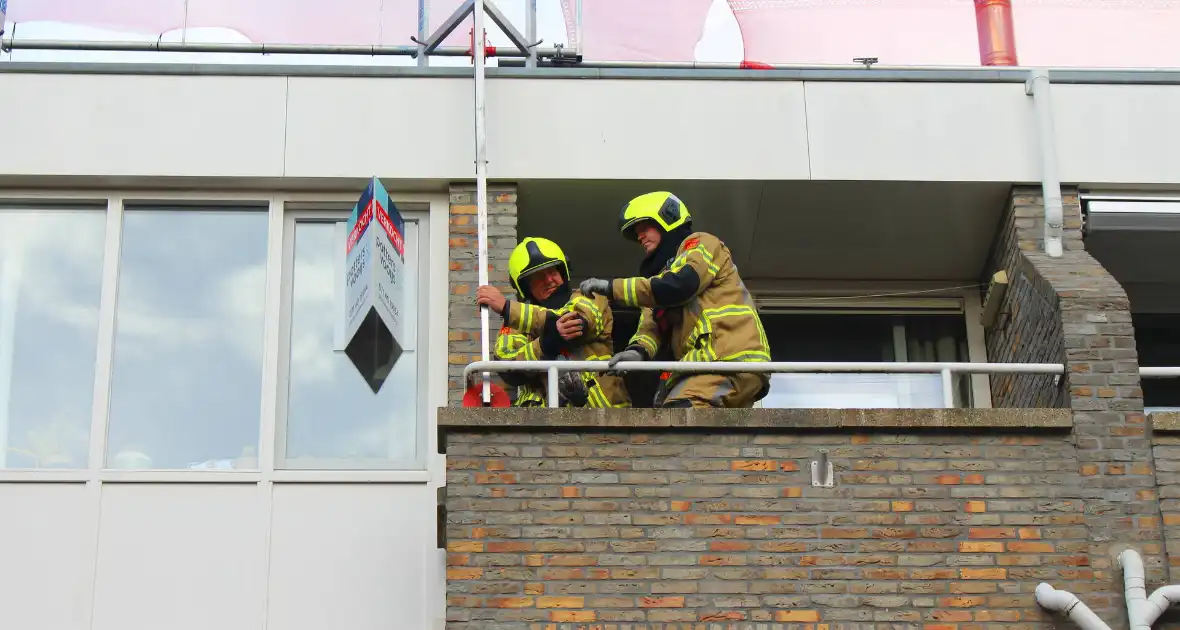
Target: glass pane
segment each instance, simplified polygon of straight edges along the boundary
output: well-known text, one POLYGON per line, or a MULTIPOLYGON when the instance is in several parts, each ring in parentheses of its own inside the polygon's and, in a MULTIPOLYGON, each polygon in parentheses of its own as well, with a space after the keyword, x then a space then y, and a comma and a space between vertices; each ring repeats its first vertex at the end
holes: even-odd
POLYGON ((106 214, 100 210, 13 210, 0 210, 0 468, 86 468, 92 407, 106 214))
POLYGON ((260 413, 262 342, 268 222, 266 210, 176 210, 127 210, 124 215, 120 279, 116 323, 107 466, 113 468, 189 469, 194 468, 256 468, 260 413))
MULTIPOLYGON (((965 362, 969 361, 964 316, 958 315, 816 314, 812 313, 772 314, 762 316, 774 361, 806 362, 965 362)), ((937 374, 830 373, 826 374, 777 374, 771 377, 770 392, 760 405, 769 408, 943 408, 941 376, 937 374)), ((955 374, 955 406, 969 406, 971 402, 970 376, 955 374)))
POLYGON ((937 374, 882 374, 870 373, 846 374, 774 374, 771 378, 771 392, 762 400, 764 408, 831 408, 835 409, 914 408, 943 408, 941 376, 937 374))
MULTIPOLYGON (((418 457, 418 360, 411 341, 405 351, 376 396, 344 353, 335 349, 334 333, 344 312, 342 274, 335 271, 343 259, 345 232, 333 222, 297 222, 295 228, 292 313, 291 320, 289 388, 286 418, 286 461, 280 465, 285 468, 387 468, 410 467, 418 457)), ((416 335, 418 299, 416 277, 417 230, 414 223, 406 222, 406 307, 403 312, 406 335, 416 335)))

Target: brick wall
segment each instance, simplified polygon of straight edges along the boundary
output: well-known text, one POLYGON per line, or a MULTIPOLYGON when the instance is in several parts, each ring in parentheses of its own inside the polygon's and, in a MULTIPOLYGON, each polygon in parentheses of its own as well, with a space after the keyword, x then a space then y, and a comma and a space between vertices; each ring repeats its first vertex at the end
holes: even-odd
MULTIPOLYGON (((1032 593, 1040 580, 1074 592, 1088 602, 1100 597, 1088 553, 1090 545, 1074 446, 1067 433, 995 435, 938 431, 865 433, 699 430, 546 428, 539 422, 522 430, 452 430, 447 433, 448 629, 672 628, 793 627, 865 628, 893 626, 951 630, 1047 625, 1051 617, 1036 606, 1032 593), (827 450, 837 474, 834 488, 811 487, 809 467, 820 450, 827 450)), ((622 413, 605 424, 624 424, 622 413)), ((981 414, 1023 413, 981 410, 981 414)))
POLYGON ((1180 414, 1153 414, 1155 426, 1153 457, 1156 468, 1159 487, 1160 509, 1164 530, 1170 583, 1180 583, 1180 414))
POLYGON ((987 335, 989 361, 1066 362, 1067 374, 1057 385, 1050 377, 1024 376, 1016 378, 993 377, 993 404, 998 407, 1059 406, 1073 409, 1081 495, 1086 502, 1090 564, 1105 596, 1086 602, 1107 619, 1122 609, 1120 578, 1110 555, 1125 546, 1135 546, 1144 556, 1150 582, 1164 579, 1162 536, 1149 436, 1146 429, 1128 298, 1119 283, 1082 247, 1080 207, 1076 191, 1065 191, 1065 253, 1057 259, 1042 254, 1043 204, 1039 189, 1015 188, 998 232, 987 276, 997 268, 1008 269, 1011 284, 996 325, 987 335))
MULTIPOLYGON (((450 188, 449 257, 449 383, 448 388, 450 405, 457 406, 467 385, 462 382, 462 372, 467 363, 481 359, 479 312, 474 302, 475 291, 478 285, 478 256, 476 195, 474 184, 453 184, 450 188)), ((507 295, 512 295, 512 289, 508 283, 507 268, 508 257, 517 243, 517 198, 515 185, 494 184, 488 188, 489 277, 492 284, 497 286, 507 295)), ((490 331, 492 343, 501 324, 500 316, 491 314, 490 331)))

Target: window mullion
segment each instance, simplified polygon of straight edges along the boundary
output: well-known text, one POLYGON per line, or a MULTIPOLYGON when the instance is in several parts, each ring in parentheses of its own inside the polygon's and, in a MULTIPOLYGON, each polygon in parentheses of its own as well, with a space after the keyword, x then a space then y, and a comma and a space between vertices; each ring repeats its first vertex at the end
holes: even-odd
POLYGON ((108 200, 105 226, 102 279, 99 313, 94 385, 88 459, 88 465, 93 479, 97 479, 97 474, 104 466, 109 420, 109 407, 112 379, 113 358, 121 251, 123 208, 123 198, 113 197, 108 200))
POLYGON ((258 463, 264 479, 270 479, 275 468, 276 457, 275 453, 278 399, 279 393, 286 390, 279 385, 285 378, 280 369, 280 362, 282 306, 285 280, 284 263, 286 259, 284 205, 280 198, 272 198, 269 205, 266 275, 266 291, 263 316, 264 326, 262 373, 262 385, 258 463))

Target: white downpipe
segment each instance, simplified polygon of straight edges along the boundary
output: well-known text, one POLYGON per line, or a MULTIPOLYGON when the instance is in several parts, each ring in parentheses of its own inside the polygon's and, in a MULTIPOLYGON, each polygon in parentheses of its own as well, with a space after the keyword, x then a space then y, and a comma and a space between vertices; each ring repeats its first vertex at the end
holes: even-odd
POLYGON ((1051 87, 1047 69, 1034 69, 1025 86, 1026 94, 1032 95, 1036 114, 1041 158, 1041 171, 1044 207, 1044 252, 1051 257, 1061 257, 1063 252, 1063 204, 1057 164, 1056 141, 1051 98, 1051 87))
MULTIPOLYGON (((1151 622, 1146 619, 1149 615, 1146 609, 1149 605, 1147 599, 1144 567, 1141 557, 1134 551, 1129 549, 1124 551, 1118 556, 1119 563, 1123 570, 1125 598, 1131 630, 1150 630, 1151 622)), ((1159 617, 1158 612, 1153 619, 1159 617)))
POLYGON ((1035 598, 1038 605, 1050 611, 1063 613, 1076 623, 1084 630, 1111 630, 1110 627, 1072 593, 1055 589, 1047 583, 1040 583, 1035 590, 1035 598))
POLYGON ((1146 591, 1145 573, 1142 559, 1136 551, 1128 549, 1119 554, 1119 561, 1124 574, 1125 595, 1131 630, 1150 630, 1152 624, 1172 605, 1180 601, 1180 585, 1170 585, 1159 588, 1148 597, 1146 591))

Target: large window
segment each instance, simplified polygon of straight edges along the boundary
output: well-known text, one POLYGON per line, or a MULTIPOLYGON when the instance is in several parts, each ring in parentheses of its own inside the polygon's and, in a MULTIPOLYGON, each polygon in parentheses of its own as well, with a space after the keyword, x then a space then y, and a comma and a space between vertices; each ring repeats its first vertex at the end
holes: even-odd
POLYGON ((414 215, 405 215, 406 272, 403 352, 378 393, 374 394, 342 350, 344 319, 343 254, 345 250, 345 213, 301 216, 296 212, 287 224, 289 298, 283 299, 290 307, 286 319, 286 391, 281 394, 284 420, 279 437, 277 467, 291 469, 409 469, 422 467, 425 442, 418 419, 426 404, 425 357, 417 345, 419 322, 426 304, 425 285, 417 279, 424 259, 425 229, 414 215))
MULTIPOLYGON (((1180 366, 1180 314, 1155 314, 1137 313, 1132 316, 1140 366, 1149 367, 1173 367, 1180 366)), ((1144 404, 1147 411, 1180 411, 1180 378, 1141 378, 1144 404)))
MULTIPOLYGON (((430 329, 428 217, 446 215, 446 194, 421 194, 397 204, 405 220, 401 355, 375 394, 346 354, 344 288, 347 221, 355 195, 227 193, 226 197, 167 191, 64 201, 36 192, 0 196, 0 481, 262 483, 427 482, 430 396, 445 404, 445 380, 429 378, 425 335, 430 329)), ((445 292, 445 280, 439 280, 434 291, 445 292)), ((434 347, 445 356, 445 343, 434 347)))
MULTIPOLYGON (((762 317, 774 361, 807 362, 970 362, 963 315, 934 314, 805 313, 764 313, 762 317)), ((761 402, 764 407, 858 408, 935 408, 944 406, 940 374, 915 374, 837 373, 833 374, 776 374, 771 377, 771 393, 761 402)), ((955 406, 969 406, 972 401, 970 375, 955 375, 955 406)))
POLYGON ((265 299, 268 215, 264 206, 255 208, 128 208, 124 211, 106 462, 107 468, 206 469, 257 468, 262 385, 263 312, 265 299))
POLYGON ((106 217, 104 205, 95 207, 60 207, 0 206, 0 468, 86 468, 92 413, 106 217))

